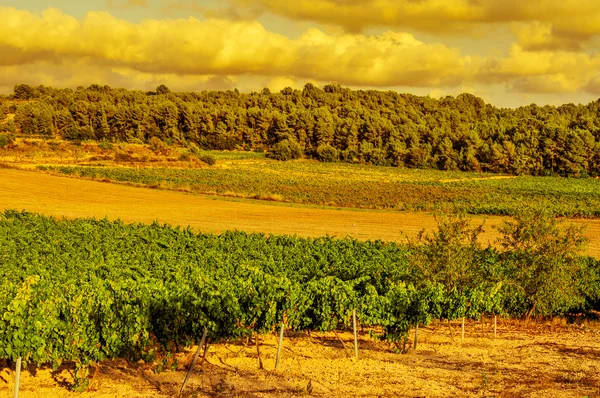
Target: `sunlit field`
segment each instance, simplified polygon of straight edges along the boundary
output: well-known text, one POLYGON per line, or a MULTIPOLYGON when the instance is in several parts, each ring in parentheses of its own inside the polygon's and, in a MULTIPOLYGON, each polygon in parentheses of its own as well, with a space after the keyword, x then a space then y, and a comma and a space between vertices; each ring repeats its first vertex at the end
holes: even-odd
POLYGON ((523 207, 537 207, 551 210, 560 216, 577 217, 600 217, 600 180, 593 178, 577 178, 514 176, 486 173, 459 172, 383 167, 343 163, 327 163, 305 160, 286 162, 270 160, 251 152, 213 152, 216 164, 209 167, 198 167, 194 163, 178 164, 177 168, 152 165, 141 162, 116 165, 110 163, 81 166, 39 166, 41 170, 87 178, 139 184, 152 187, 223 196, 258 199, 304 204, 367 209, 381 209, 419 211, 455 211, 473 214, 512 215, 523 207))

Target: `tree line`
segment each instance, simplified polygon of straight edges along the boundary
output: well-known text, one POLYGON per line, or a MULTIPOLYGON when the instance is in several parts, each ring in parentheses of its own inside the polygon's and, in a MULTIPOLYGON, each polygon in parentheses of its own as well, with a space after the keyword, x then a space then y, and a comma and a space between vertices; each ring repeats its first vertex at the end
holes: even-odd
POLYGON ((0 97, 0 128, 8 132, 29 135, 57 136, 69 140, 107 140, 117 142, 149 142, 153 137, 166 142, 187 146, 193 144, 205 149, 270 151, 275 158, 284 159, 306 156, 325 161, 365 162, 377 165, 448 170, 481 171, 537 175, 594 176, 600 175, 600 101, 595 101, 585 105, 538 106, 534 104, 514 109, 498 108, 471 94, 464 94, 437 99, 390 91, 352 90, 333 83, 320 88, 308 82, 302 90, 287 88, 275 93, 266 88, 260 92, 242 93, 236 90, 173 93, 164 84, 149 92, 126 90, 97 85, 72 90, 22 84, 15 86, 13 95, 0 97), (7 114, 15 114, 14 120, 5 118, 7 114))

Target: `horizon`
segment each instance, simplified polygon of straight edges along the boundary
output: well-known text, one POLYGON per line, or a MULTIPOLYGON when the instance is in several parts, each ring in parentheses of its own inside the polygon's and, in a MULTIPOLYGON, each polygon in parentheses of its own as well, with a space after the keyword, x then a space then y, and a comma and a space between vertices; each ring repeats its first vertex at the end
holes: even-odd
MULTIPOLYGON (((498 109, 510 109, 514 110, 533 105, 540 107, 550 106, 557 108, 564 105, 586 106, 594 102, 600 101, 600 96, 589 101, 576 103, 572 102, 567 102, 559 104, 543 104, 531 103, 510 107, 500 106, 484 99, 470 92, 462 92, 455 95, 446 95, 439 97, 434 97, 430 95, 420 95, 407 92, 402 92, 394 90, 363 88, 355 88, 344 86, 340 87, 353 91, 360 91, 367 92, 371 91, 386 92, 390 91, 402 95, 411 95, 419 97, 427 97, 437 101, 447 98, 452 98, 456 99, 459 96, 464 94, 471 95, 483 100, 486 105, 490 105, 498 109)), ((137 91, 145 94, 151 92, 155 93, 158 86, 153 89, 143 90, 145 89, 131 89, 124 87, 114 87, 107 84, 93 83, 87 86, 69 87, 62 87, 39 85, 33 85, 26 83, 18 83, 14 86, 23 85, 28 85, 33 88, 41 86, 57 90, 71 89, 74 93, 80 87, 86 90, 96 85, 102 87, 108 86, 113 90, 118 90, 137 91)), ((243 91, 235 87, 231 89, 208 89, 192 91, 176 91, 167 86, 172 94, 198 93, 205 92, 225 92, 237 90, 241 94, 249 95, 255 93, 260 93, 265 87, 255 90, 243 91)), ((334 82, 321 84, 314 84, 318 89, 323 90, 324 86, 330 84, 338 84, 334 82)), ((278 94, 284 89, 289 87, 285 87, 280 90, 271 90, 271 94, 278 94)), ((8 93, 0 93, 0 95, 4 95, 10 97, 15 91, 8 93)), ((302 91, 304 86, 300 88, 291 88, 295 91, 302 91)))

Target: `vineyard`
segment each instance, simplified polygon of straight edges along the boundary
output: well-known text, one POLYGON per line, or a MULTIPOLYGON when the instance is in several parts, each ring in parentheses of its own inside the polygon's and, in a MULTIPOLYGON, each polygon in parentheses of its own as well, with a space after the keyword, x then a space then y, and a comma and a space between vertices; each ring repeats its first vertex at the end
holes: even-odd
POLYGON ((147 186, 189 191, 199 193, 272 200, 296 203, 356 208, 409 210, 414 211, 456 210, 472 214, 514 215, 524 205, 534 205, 542 209, 550 209, 557 215, 573 217, 598 217, 600 213, 600 181, 592 178, 572 178, 517 176, 513 177, 500 174, 409 169, 355 165, 342 163, 325 163, 305 161, 293 162, 275 162, 263 158, 245 159, 240 156, 245 152, 211 152, 218 160, 216 167, 204 168, 162 168, 71 166, 38 166, 41 170, 87 178, 139 184, 147 186))
POLYGON ((59 365, 63 361, 76 361, 76 388, 86 387, 89 364, 108 358, 123 357, 132 360, 153 361, 158 353, 170 352, 199 341, 205 329, 212 340, 233 339, 273 331, 283 322, 288 330, 330 330, 350 328, 353 310, 362 326, 377 326, 384 338, 402 348, 411 327, 438 319, 477 318, 485 314, 510 316, 563 315, 600 309, 600 262, 577 255, 581 241, 573 228, 561 228, 538 213, 504 226, 503 251, 478 246, 476 236, 480 231, 458 218, 441 218, 438 232, 407 245, 326 238, 313 239, 234 232, 212 235, 164 225, 127 224, 94 219, 60 220, 23 212, 7 211, 0 216, 0 359, 23 359, 26 363, 59 365), (538 232, 530 229, 533 217, 546 222, 538 232))

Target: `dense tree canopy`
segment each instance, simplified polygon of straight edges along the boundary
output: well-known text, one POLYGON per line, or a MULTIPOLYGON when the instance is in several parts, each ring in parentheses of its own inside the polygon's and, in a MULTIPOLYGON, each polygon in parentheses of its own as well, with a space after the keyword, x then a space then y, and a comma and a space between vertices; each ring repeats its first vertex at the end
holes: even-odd
POLYGON ((270 149, 277 143, 287 140, 297 142, 305 155, 327 161, 347 161, 420 168, 434 168, 448 170, 475 170, 540 175, 600 175, 600 101, 584 105, 567 104, 557 107, 531 105, 515 109, 497 108, 470 94, 435 99, 388 91, 354 91, 335 84, 327 84, 321 89, 309 83, 301 90, 286 88, 277 93, 266 90, 244 94, 236 90, 172 93, 164 84, 152 92, 131 91, 96 85, 75 90, 17 85, 13 95, 2 100, 2 112, 16 111, 15 121, 23 134, 57 135, 70 140, 148 141, 152 138, 188 145, 192 143, 207 149, 270 149))

